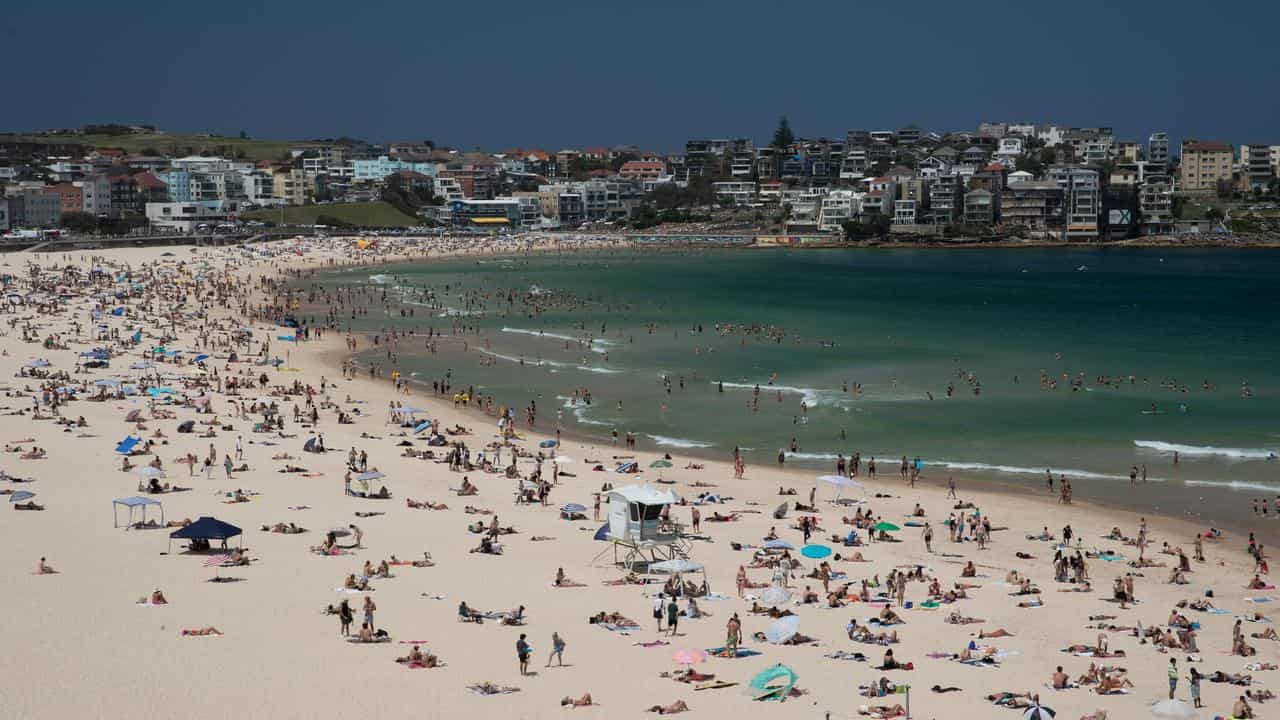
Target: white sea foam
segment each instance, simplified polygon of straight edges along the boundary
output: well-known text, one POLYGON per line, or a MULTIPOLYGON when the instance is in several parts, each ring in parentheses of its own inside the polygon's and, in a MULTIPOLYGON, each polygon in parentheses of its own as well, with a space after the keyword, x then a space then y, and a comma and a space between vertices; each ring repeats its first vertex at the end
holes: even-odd
POLYGON ((562 368, 568 366, 564 363, 549 360, 530 358, 524 358, 502 354, 482 348, 477 348, 478 352, 500 359, 515 363, 522 363, 529 366, 544 366, 562 368))
POLYGON ((387 274, 375 274, 368 277, 369 281, 376 284, 386 284, 391 280, 392 276, 387 274))
MULTIPOLYGON (((992 472, 1005 474, 1040 477, 1044 478, 1045 468, 1041 467, 1028 467, 970 462, 942 461, 926 461, 926 467, 935 466, 960 471, 992 472)), ((1076 469, 1050 467, 1051 472, 1056 476, 1062 476, 1073 479, 1106 480, 1129 480, 1127 476, 1108 474, 1076 469)), ((1149 478, 1150 481, 1163 482, 1160 478, 1149 478)))
MULTIPOLYGON (((564 334, 523 328, 503 327, 501 331, 507 333, 529 335, 541 338, 559 340, 577 343, 582 342, 583 338, 564 334)), ((606 348, 614 344, 610 341, 598 338, 590 339, 591 352, 602 353, 609 352, 606 348)))
MULTIPOLYGON (((824 404, 840 405, 846 401, 841 392, 835 391, 779 385, 769 385, 761 382, 759 386, 762 394, 774 393, 778 392, 800 395, 803 402, 809 407, 813 407, 824 404)), ((745 383, 711 381, 712 385, 723 384, 724 388, 754 390, 757 384, 745 383)))
POLYGON ((571 411, 575 419, 579 423, 597 426, 611 427, 616 424, 612 422, 598 420, 587 417, 585 412, 593 406, 581 401, 575 402, 571 397, 558 395, 556 398, 562 401, 562 407, 571 411))
POLYGON ((675 438, 658 435, 646 434, 646 436, 653 440, 656 444, 660 446, 682 448, 707 448, 714 447, 714 443, 705 442, 681 438, 675 438))
POLYGON ((1234 490, 1252 490, 1270 493, 1280 494, 1280 485, 1246 481, 1222 481, 1200 480, 1187 480, 1184 484, 1188 486, 1222 487, 1234 490))
POLYGON ((1189 445, 1150 440, 1135 440, 1134 445, 1140 448, 1164 454, 1171 454, 1175 452, 1182 456, 1192 457, 1197 456, 1205 457, 1214 456, 1223 457, 1234 460, 1265 460, 1274 456, 1275 451, 1262 448, 1237 448, 1189 445))
POLYGON ((578 365, 580 366, 576 366, 577 370, 601 374, 619 374, 623 372, 622 370, 602 367, 595 367, 578 365))
POLYGON ((833 461, 837 459, 837 453, 819 453, 797 452, 786 452, 786 458, 798 460, 827 461, 833 461))

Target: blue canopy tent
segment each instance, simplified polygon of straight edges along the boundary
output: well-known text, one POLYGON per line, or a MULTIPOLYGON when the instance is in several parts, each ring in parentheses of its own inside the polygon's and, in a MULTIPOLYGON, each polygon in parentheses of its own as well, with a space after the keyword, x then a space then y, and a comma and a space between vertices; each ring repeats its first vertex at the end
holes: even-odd
POLYGON ((129 513, 127 527, 134 525, 133 517, 135 508, 141 508, 142 522, 146 522, 146 508, 150 505, 159 506, 161 515, 161 523, 165 523, 162 503, 157 499, 138 496, 134 496, 113 500, 113 513, 114 527, 120 527, 118 523, 118 508, 123 507, 128 508, 129 513))
POLYGON ((177 530, 170 534, 170 547, 172 539, 185 539, 195 541, 205 541, 206 548, 209 540, 222 540, 222 548, 226 549, 226 541, 230 538, 242 535, 242 530, 235 526, 210 516, 203 516, 194 522, 177 530))

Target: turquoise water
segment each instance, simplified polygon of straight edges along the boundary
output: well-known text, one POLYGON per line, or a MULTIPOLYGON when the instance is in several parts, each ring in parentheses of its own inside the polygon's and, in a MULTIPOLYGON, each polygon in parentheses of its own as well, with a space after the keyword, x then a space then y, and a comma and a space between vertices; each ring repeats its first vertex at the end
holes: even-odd
MULTIPOLYGON (((641 446, 726 459, 741 446, 749 463, 775 463, 779 450, 797 444, 786 463, 829 470, 837 453, 877 457, 880 475, 894 475, 902 454, 925 461, 925 478, 977 471, 999 480, 1042 489, 1046 467, 1072 478, 1079 498, 1094 496, 1222 521, 1250 518, 1252 498, 1280 496, 1280 464, 1265 458, 1280 446, 1280 341, 1275 332, 1280 300, 1280 252, 1164 249, 923 251, 918 249, 641 251, 406 264, 384 271, 344 271, 319 277, 320 285, 360 285, 370 314, 356 319, 354 328, 446 332, 431 354, 420 335, 400 341, 395 367, 426 383, 449 374, 455 386, 471 385, 516 408, 537 402, 540 427, 607 437, 611 430, 636 433, 641 446), (1149 486, 1130 491, 1129 471, 1132 466, 1147 467, 1149 486), (575 389, 592 394, 591 404, 571 401, 575 389)), ((391 369, 384 349, 365 358, 391 369)))

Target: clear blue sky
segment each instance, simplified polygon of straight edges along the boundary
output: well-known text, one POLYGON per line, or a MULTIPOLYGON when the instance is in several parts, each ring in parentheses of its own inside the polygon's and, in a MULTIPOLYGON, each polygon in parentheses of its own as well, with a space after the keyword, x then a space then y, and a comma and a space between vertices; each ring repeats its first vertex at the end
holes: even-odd
POLYGON ((1275 49, 1280 3, 1256 1, 999 2, 817 0, 800 3, 694 0, 515 2, 509 0, 389 2, 385 0, 122 4, 67 0, 9 3, 0 17, 0 40, 6 68, 0 126, 9 131, 74 126, 92 122, 153 123, 174 131, 248 132, 253 137, 300 138, 348 135, 374 140, 431 140, 465 148, 546 147, 633 143, 659 150, 677 150, 688 137, 745 135, 765 141, 782 113, 800 136, 841 135, 848 127, 893 128, 913 121, 930 130, 973 128, 981 120, 1049 121, 1080 126, 1111 124, 1122 139, 1141 139, 1154 130, 1237 143, 1280 143, 1280 53, 1275 49))

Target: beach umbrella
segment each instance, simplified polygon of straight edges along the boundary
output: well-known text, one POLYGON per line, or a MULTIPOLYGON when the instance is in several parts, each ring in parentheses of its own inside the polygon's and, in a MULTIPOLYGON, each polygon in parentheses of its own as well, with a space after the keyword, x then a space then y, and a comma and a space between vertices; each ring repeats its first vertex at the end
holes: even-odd
POLYGON ((231 558, 230 554, 216 554, 208 557, 204 563, 204 567, 215 567, 215 579, 219 579, 220 575, 218 569, 231 558))
POLYGON ((113 379, 102 379, 95 381, 94 385, 98 387, 116 387, 121 385, 121 381, 113 379))
POLYGON ((648 567, 649 572, 654 572, 676 574, 682 574, 688 572, 701 572, 704 568, 704 564, 686 559, 680 558, 651 563, 648 567))
POLYGON ((826 545, 814 544, 804 546, 801 550, 801 553, 804 557, 812 559, 822 559, 832 554, 832 549, 826 545))
POLYGON ((818 477, 817 481, 832 485, 838 487, 850 487, 860 485, 860 483, 842 475, 824 475, 818 477))
POLYGON ((28 491, 18 491, 11 494, 9 498, 9 503, 19 503, 30 499, 34 497, 35 493, 28 491))
POLYGON ((673 660, 678 664, 689 666, 693 664, 705 662, 707 658, 707 653, 700 649, 684 649, 676 651, 673 655, 673 660))
POLYGON ((874 529, 878 531, 889 532, 898 531, 902 528, 889 522, 881 521, 874 526, 874 529))
POLYGON ((674 465, 669 461, 664 459, 660 459, 653 462, 648 466, 651 468, 670 468, 674 465))
POLYGON ((785 540, 777 539, 765 541, 763 547, 767 549, 795 550, 794 546, 785 540))
POLYGON ((539 443, 539 448, 552 448, 558 446, 558 441, 549 439, 548 440, 544 440, 539 443))
POLYGON ((1056 716, 1056 712, 1049 708, 1040 705, 1036 705, 1027 709, 1023 716, 1023 720, 1051 720, 1056 716))
POLYGON ((554 462, 558 464, 570 464, 576 461, 572 457, 566 456, 562 456, 558 455, 550 459, 554 462))
POLYGON ((772 607, 777 607, 785 604, 791 600, 792 596, 791 592, 785 588, 777 586, 772 586, 767 588, 761 593, 760 602, 764 605, 772 607))
POLYGON ((774 644, 781 644, 786 642, 792 638, 798 633, 800 622, 800 616, 792 615, 780 619, 771 624, 764 632, 767 641, 774 644))
POLYGON ((376 470, 364 472, 354 476, 354 479, 358 481, 365 482, 378 479, 385 477, 383 472, 376 470))
POLYGON ((50 362, 45 359, 35 359, 26 363, 24 367, 33 368, 39 368, 46 367, 50 366, 50 362))
POLYGON ((1166 699, 1153 703, 1151 711, 1154 717, 1169 720, 1194 720, 1200 717, 1193 707, 1180 700, 1170 700, 1166 699))
POLYGON ((164 470, 148 465, 146 466, 141 466, 133 470, 134 474, 140 477, 145 478, 161 477, 165 475, 164 470))
POLYGON ((561 511, 567 513, 579 513, 583 512, 587 509, 584 505, 576 503, 568 503, 560 508, 561 511))
POLYGON ((335 527, 328 530, 327 533, 333 534, 336 537, 345 537, 351 535, 350 530, 346 527, 340 527, 335 527))

